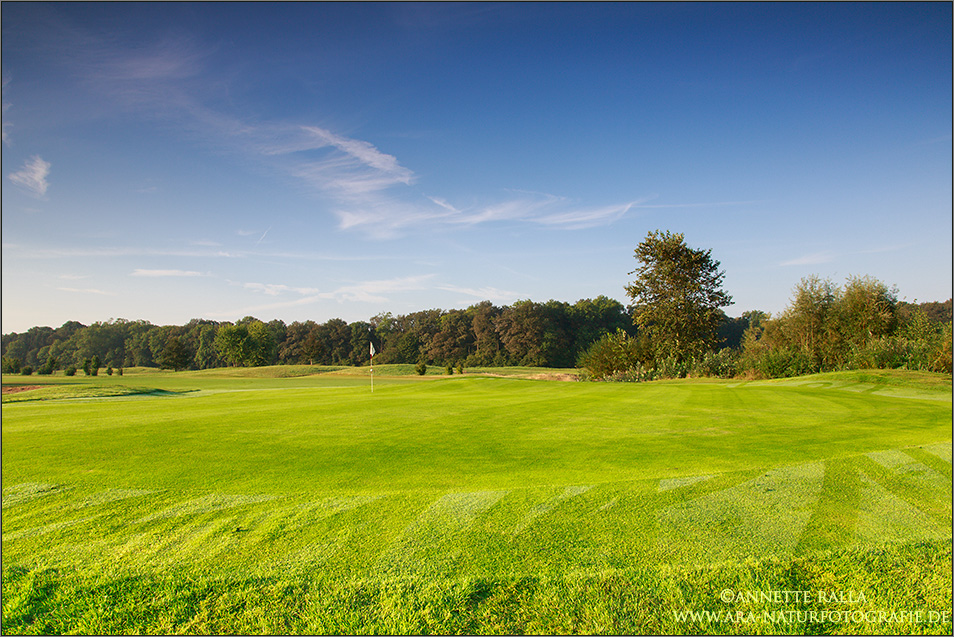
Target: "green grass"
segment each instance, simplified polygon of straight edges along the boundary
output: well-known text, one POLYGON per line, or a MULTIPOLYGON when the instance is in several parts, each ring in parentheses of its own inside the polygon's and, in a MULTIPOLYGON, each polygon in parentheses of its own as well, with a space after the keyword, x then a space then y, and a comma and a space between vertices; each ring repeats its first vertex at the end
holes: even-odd
MULTIPOLYGON (((375 393, 370 392, 368 370, 300 369, 152 373, 90 378, 44 377, 45 388, 5 396, 3 411, 3 632, 394 633, 739 633, 951 633, 951 378, 882 372, 823 375, 775 382, 681 381, 629 384, 545 382, 525 370, 509 370, 510 377, 414 375, 375 365, 375 393), (813 598, 789 602, 720 599, 724 591, 812 591, 813 598), (845 604, 817 597, 827 591, 861 591, 866 599, 845 604), (793 624, 765 614, 779 611, 807 613, 793 624), (851 619, 821 612, 862 611, 851 619)), ((42 384, 35 378, 4 378, 4 383, 42 384)))

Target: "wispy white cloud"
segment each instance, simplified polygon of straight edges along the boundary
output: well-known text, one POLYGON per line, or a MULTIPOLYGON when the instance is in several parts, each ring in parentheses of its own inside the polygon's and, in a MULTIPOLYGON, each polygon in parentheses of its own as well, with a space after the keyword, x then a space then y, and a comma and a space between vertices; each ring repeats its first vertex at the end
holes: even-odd
POLYGON ((598 208, 573 210, 545 215, 533 221, 548 226, 553 226, 571 230, 606 225, 622 218, 636 203, 630 202, 598 208))
POLYGON ((441 196, 425 196, 416 187, 417 178, 413 170, 401 164, 398 158, 369 140, 343 134, 328 127, 305 123, 242 120, 210 106, 208 82, 203 82, 213 53, 180 34, 130 52, 111 49, 104 44, 96 47, 86 73, 99 86, 147 113, 178 118, 184 129, 196 131, 205 140, 285 174, 332 203, 326 207, 337 219, 339 229, 364 233, 373 238, 393 238, 419 228, 475 226, 492 223, 531 223, 553 228, 578 229, 614 223, 632 209, 636 202, 628 201, 599 206, 582 205, 556 195, 515 191, 501 200, 462 207, 441 196))
POLYGON ((428 196, 428 199, 442 208, 452 213, 458 214, 462 211, 455 207, 450 204, 444 199, 436 197, 428 196))
POLYGON ((44 197, 48 188, 49 184, 47 179, 50 173, 51 164, 37 155, 35 155, 26 161, 23 167, 19 171, 9 174, 8 177, 12 182, 26 189, 38 197, 44 197))
POLYGON ((468 302, 474 299, 487 300, 494 302, 510 302, 518 299, 521 295, 515 292, 502 290, 492 287, 471 288, 461 287, 453 285, 438 285, 435 289, 451 292, 468 296, 474 298, 467 300, 461 302, 463 303, 468 302))
POLYGON ((89 294, 109 296, 116 296, 116 293, 91 288, 81 289, 66 287, 56 287, 57 290, 66 292, 84 294, 89 294))
POLYGON ((169 249, 149 248, 140 246, 79 248, 73 247, 52 247, 4 242, 3 246, 4 256, 30 260, 41 259, 105 258, 152 257, 223 259, 266 258, 291 261, 320 262, 339 262, 343 263, 391 260, 399 257, 382 254, 350 254, 344 255, 313 252, 237 250, 233 251, 215 249, 219 244, 212 242, 208 245, 208 249, 202 249, 206 244, 202 242, 193 242, 194 249, 169 249))
POLYGON ((316 288, 295 287, 282 284, 266 284, 250 282, 242 285, 247 289, 259 291, 271 296, 276 296, 285 293, 295 293, 303 295, 315 295, 319 294, 320 290, 316 288))
POLYGON ((389 299, 382 294, 390 293, 421 290, 428 289, 427 282, 434 278, 434 274, 428 274, 379 280, 372 280, 344 286, 322 296, 326 298, 330 298, 341 301, 376 302, 385 302, 389 299))
POLYGON ((142 277, 201 277, 210 275, 195 271, 189 271, 174 269, 135 269, 129 276, 142 277))
MULTIPOLYGON (((765 203, 765 201, 759 200, 740 200, 736 201, 729 201, 709 202, 687 203, 661 204, 648 204, 640 202, 635 204, 637 208, 654 209, 675 209, 698 208, 709 208, 739 206, 744 206, 765 203)), ((656 198, 652 197, 642 201, 646 201, 656 198)))
POLYGON ((840 259, 862 255, 881 254, 901 251, 910 248, 916 244, 910 243, 905 243, 901 244, 893 244, 877 246, 854 250, 834 252, 828 251, 816 252, 807 254, 788 260, 779 263, 778 265, 783 267, 794 266, 816 265, 833 262, 840 259))
POLYGON ((157 81, 180 80, 198 75, 202 71, 206 53, 195 46, 194 40, 180 33, 167 37, 155 44, 143 46, 138 50, 127 50, 121 55, 114 55, 112 51, 101 49, 97 68, 93 73, 105 79, 127 82, 131 81, 152 83, 157 81))
POLYGON ((395 157, 380 151, 370 143, 337 135, 327 130, 313 126, 302 126, 303 130, 310 134, 323 145, 330 145, 352 157, 361 163, 380 172, 391 174, 401 183, 409 184, 413 176, 411 172, 400 165, 395 157))
POLYGON ((358 204, 332 209, 339 219, 341 229, 359 229, 377 238, 393 238, 413 228, 439 224, 446 227, 461 226, 467 227, 497 223, 528 223, 559 229, 580 229, 612 224, 636 206, 638 202, 628 202, 595 208, 582 207, 565 197, 550 194, 521 191, 511 191, 512 196, 495 202, 467 207, 458 207, 442 198, 427 196, 425 201, 412 202, 388 196, 367 197, 358 204))
POLYGON ((244 283, 239 285, 247 289, 263 292, 267 295, 276 297, 286 293, 302 294, 299 298, 279 301, 273 303, 252 305, 230 311, 208 312, 207 315, 214 318, 226 318, 236 316, 253 315, 260 312, 267 312, 312 304, 324 301, 378 303, 387 303, 390 299, 389 295, 396 293, 429 289, 428 282, 435 277, 431 274, 364 281, 341 286, 336 289, 324 292, 311 288, 304 288, 279 284, 244 283))

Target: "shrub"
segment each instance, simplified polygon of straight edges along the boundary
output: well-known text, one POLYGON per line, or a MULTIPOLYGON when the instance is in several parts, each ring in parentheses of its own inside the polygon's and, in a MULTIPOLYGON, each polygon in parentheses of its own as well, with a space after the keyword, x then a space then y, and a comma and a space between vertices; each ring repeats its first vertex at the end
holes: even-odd
POLYGON ((592 380, 609 380, 637 369, 640 364, 640 350, 638 341, 621 329, 614 333, 605 335, 590 346, 580 357, 578 361, 578 366, 583 368, 583 377, 592 380))
POLYGON ((694 363, 694 359, 685 360, 681 360, 674 355, 657 361, 655 367, 655 374, 657 378, 684 378, 689 374, 693 367, 694 363))
POLYGON ((68 376, 75 376, 77 369, 75 366, 68 366, 65 370, 65 375, 68 376))
POLYGON ((935 356, 930 369, 934 371, 952 374, 952 364, 954 364, 954 352, 952 352, 952 324, 948 323, 944 327, 942 332, 939 346, 935 349, 935 356))
POLYGON ((454 369, 452 365, 447 363, 446 368, 446 374, 449 375, 453 375, 454 371, 454 369))
POLYGON ((736 376, 739 359, 739 355, 737 351, 727 348, 714 352, 709 352, 701 359, 695 360, 690 373, 694 376, 700 376, 724 378, 731 378, 736 376))
POLYGON ((120 376, 124 375, 123 374, 123 369, 122 367, 118 367, 116 370, 117 374, 120 376))
POLYGON ((790 377, 820 372, 820 366, 815 362, 804 352, 796 347, 781 347, 777 348, 746 352, 740 361, 738 367, 738 373, 757 378, 775 378, 790 377))
POLYGON ((848 367, 852 369, 895 369, 907 366, 913 369, 926 369, 928 364, 928 357, 926 349, 922 343, 915 342, 905 338, 891 337, 884 337, 859 345, 852 346, 848 358, 848 367))
POLYGON ((420 360, 415 367, 416 374, 423 376, 427 373, 427 366, 424 360, 420 360))
POLYGON ((29 365, 21 367, 20 371, 20 375, 27 376, 29 376, 33 374, 33 368, 29 365))
POLYGON ((21 366, 21 360, 12 357, 2 356, 2 373, 6 373, 15 374, 19 373, 21 366))

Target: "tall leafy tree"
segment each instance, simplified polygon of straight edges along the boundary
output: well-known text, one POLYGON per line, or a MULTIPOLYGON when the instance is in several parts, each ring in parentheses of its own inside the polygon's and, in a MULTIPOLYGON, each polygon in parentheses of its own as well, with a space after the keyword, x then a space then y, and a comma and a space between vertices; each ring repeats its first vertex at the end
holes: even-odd
POLYGON ((509 307, 505 307, 494 323, 501 342, 511 361, 516 364, 530 366, 542 366, 546 364, 543 347, 546 323, 545 309, 543 305, 529 300, 519 300, 509 307))
POLYGON ((198 329, 197 345, 194 359, 195 365, 200 369, 206 369, 215 367, 220 360, 216 352, 214 344, 215 333, 216 327, 210 323, 202 326, 198 329))
POLYGON ((179 337, 174 336, 170 336, 160 356, 160 368, 172 369, 176 372, 187 367, 191 357, 189 352, 179 337))
POLYGON ((841 336, 837 328, 837 311, 841 294, 841 289, 829 279, 822 279, 814 274, 802 279, 795 287, 790 305, 779 318, 781 330, 787 339, 812 361, 818 369, 837 362, 837 353, 841 346, 841 336))
POLYGON ((850 276, 843 290, 838 307, 838 318, 844 339, 850 343, 864 344, 892 333, 897 329, 897 290, 870 276, 850 276))
POLYGON ((632 272, 637 278, 624 288, 632 302, 632 310, 635 324, 649 339, 650 345, 657 361, 671 357, 684 361, 703 354, 718 344, 717 330, 724 314, 719 309, 732 304, 731 296, 721 289, 725 273, 719 270, 720 262, 712 258, 711 250, 693 249, 687 245, 683 234, 657 230, 648 233, 645 239, 635 248, 635 257, 640 265, 632 272))
POLYGON ((472 316, 471 323, 474 334, 474 353, 469 365, 491 365, 500 354, 502 345, 495 327, 496 318, 501 314, 501 308, 495 306, 489 301, 484 301, 468 308, 467 312, 472 316))
POLYGON ((244 364, 248 366, 263 366, 271 364, 274 355, 276 351, 275 336, 270 326, 259 320, 254 320, 247 325, 248 338, 247 343, 246 356, 244 364))
POLYGON ((244 325, 223 324, 219 326, 214 339, 214 346, 219 356, 231 366, 241 366, 245 364, 249 350, 249 337, 248 328, 244 325))

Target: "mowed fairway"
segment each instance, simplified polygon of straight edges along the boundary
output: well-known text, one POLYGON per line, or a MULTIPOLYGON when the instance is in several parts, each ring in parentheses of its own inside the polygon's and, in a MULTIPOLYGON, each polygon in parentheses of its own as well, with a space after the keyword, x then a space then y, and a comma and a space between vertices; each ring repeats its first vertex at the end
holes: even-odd
POLYGON ((306 633, 599 632, 949 633, 951 629, 951 387, 949 378, 911 374, 847 373, 775 382, 686 381, 633 384, 568 383, 470 376, 438 379, 377 378, 373 395, 367 378, 329 374, 296 378, 261 378, 172 373, 74 381, 78 387, 161 389, 148 394, 29 400, 27 391, 3 405, 3 628, 5 632, 302 632, 306 633), (854 602, 820 599, 727 601, 723 591, 852 591, 854 602), (863 612, 786 622, 764 613, 796 610, 863 612), (748 612, 752 617, 680 616, 683 611, 748 612))

